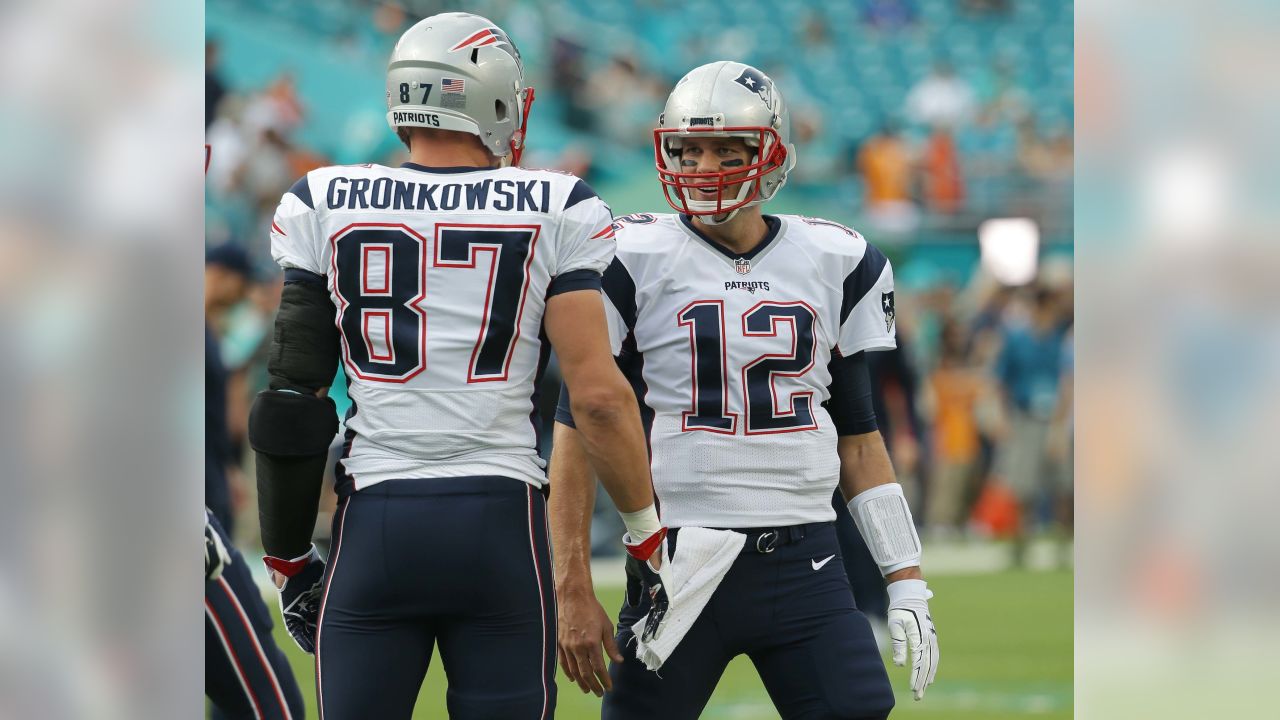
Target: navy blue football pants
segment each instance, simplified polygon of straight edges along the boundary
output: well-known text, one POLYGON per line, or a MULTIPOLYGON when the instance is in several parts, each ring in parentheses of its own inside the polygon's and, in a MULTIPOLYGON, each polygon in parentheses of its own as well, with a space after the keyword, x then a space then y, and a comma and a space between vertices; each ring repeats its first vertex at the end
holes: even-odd
MULTIPOLYGON (((681 720, 698 718, 731 658, 744 653, 752 660, 778 712, 784 719, 877 719, 887 717, 895 702, 888 677, 867 619, 855 607, 833 526, 827 522, 804 526, 804 537, 766 553, 755 552, 753 535, 692 627, 657 674, 646 669, 636 657, 631 626, 648 611, 647 598, 636 608, 621 608, 617 641, 626 659, 609 667, 614 689, 604 697, 602 717, 608 720, 681 720)), ((678 530, 673 528, 671 550, 678 556, 678 530)))
POLYGON ((437 644, 448 680, 447 707, 451 719, 533 720, 552 717, 555 705, 556 619, 544 495, 524 482, 503 477, 468 477, 387 481, 356 492, 341 500, 336 515, 317 639, 317 688, 322 720, 408 720, 437 644))
POLYGON ((303 720, 304 704, 298 685, 285 657, 273 640, 271 615, 243 557, 235 548, 216 518, 211 516, 211 523, 220 536, 232 559, 219 578, 205 583, 205 691, 214 707, 213 718, 250 718, 303 720))

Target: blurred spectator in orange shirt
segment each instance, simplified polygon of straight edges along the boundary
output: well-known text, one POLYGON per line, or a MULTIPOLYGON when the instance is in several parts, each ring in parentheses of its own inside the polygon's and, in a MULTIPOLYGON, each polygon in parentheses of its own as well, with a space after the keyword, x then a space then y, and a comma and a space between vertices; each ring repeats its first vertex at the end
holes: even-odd
POLYGON ((935 533, 953 533, 961 529, 975 495, 975 473, 980 447, 977 409, 987 389, 983 374, 969 363, 964 353, 965 340, 961 326, 954 318, 946 318, 941 333, 939 365, 928 379, 926 396, 933 413, 934 427, 933 470, 930 476, 926 507, 926 527, 935 533))
POLYGON ((893 122, 886 122, 880 130, 861 145, 856 158, 857 170, 864 180, 864 203, 868 226, 878 230, 909 232, 918 224, 918 211, 911 198, 912 168, 911 151, 893 122))
POLYGON ((933 212, 949 214, 962 210, 965 194, 963 178, 959 155, 952 134, 945 126, 935 126, 925 145, 922 157, 923 193, 926 207, 933 212))
POLYGON ((857 156, 857 166, 865 182, 865 201, 868 207, 884 203, 907 201, 910 197, 910 150, 892 123, 886 123, 879 132, 866 140, 862 145, 857 156))

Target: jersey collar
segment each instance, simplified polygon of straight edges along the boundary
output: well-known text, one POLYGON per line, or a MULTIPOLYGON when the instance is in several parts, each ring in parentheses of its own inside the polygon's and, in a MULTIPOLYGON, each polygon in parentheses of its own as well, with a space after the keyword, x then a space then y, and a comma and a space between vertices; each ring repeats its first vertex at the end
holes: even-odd
POLYGON ((762 216, 768 228, 767 234, 762 241, 749 251, 745 253, 736 253, 710 238, 700 231, 692 221, 692 216, 682 214, 678 217, 683 226, 694 236, 708 246, 730 260, 744 259, 751 260, 762 254, 765 250, 771 247, 778 236, 783 224, 779 217, 767 215, 762 216))
POLYGON ((463 166, 450 166, 446 167, 426 166, 411 162, 405 162, 401 164, 401 168, 410 169, 422 172, 448 174, 490 171, 498 168, 463 166))

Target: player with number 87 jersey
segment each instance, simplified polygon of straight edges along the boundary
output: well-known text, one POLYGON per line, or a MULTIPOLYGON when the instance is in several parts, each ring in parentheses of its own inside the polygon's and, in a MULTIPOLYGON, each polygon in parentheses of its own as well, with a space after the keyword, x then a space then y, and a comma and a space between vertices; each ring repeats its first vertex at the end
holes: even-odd
POLYGON ((250 417, 250 440, 256 450, 262 541, 289 632, 306 652, 315 652, 320 718, 409 718, 436 644, 449 679, 448 705, 451 718, 550 718, 555 709, 555 604, 545 517, 545 466, 538 453, 537 387, 554 344, 565 380, 587 399, 574 407, 591 425, 592 458, 637 542, 633 552, 648 559, 665 534, 656 514, 638 413, 629 388, 610 356, 599 279, 616 248, 610 210, 583 181, 569 175, 517 167, 533 89, 524 87, 523 65, 509 37, 485 17, 449 12, 424 19, 404 33, 392 53, 387 76, 388 122, 409 148, 410 161, 398 168, 362 165, 313 169, 284 194, 271 226, 271 253, 286 275, 269 362, 270 388, 259 395, 250 417), (331 557, 324 563, 310 542, 327 448, 337 428, 332 403, 324 394, 340 365, 352 400, 338 481, 331 557))
POLYGON ((337 311, 343 368, 349 379, 353 411, 346 424, 353 437, 343 461, 345 492, 400 478, 498 474, 517 477, 539 487, 546 481, 529 402, 550 348, 540 329, 548 297, 572 288, 590 287, 612 255, 614 233, 609 209, 583 181, 569 175, 516 168, 426 167, 409 162, 396 169, 377 165, 330 167, 312 171, 283 197, 272 227, 272 254, 290 277, 322 277, 337 311))

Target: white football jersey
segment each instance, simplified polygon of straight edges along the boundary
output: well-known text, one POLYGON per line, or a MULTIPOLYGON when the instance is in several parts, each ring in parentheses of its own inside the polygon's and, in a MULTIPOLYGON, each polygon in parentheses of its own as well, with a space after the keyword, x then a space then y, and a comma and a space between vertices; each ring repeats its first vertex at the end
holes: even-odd
POLYGON ((729 528, 782 526, 834 519, 831 498, 840 476, 836 429, 823 404, 829 397, 831 357, 895 347, 892 269, 884 255, 853 230, 825 220, 795 216, 770 217, 771 232, 753 252, 739 256, 699 235, 685 216, 640 214, 620 218, 614 225, 618 240, 617 256, 603 277, 613 348, 636 388, 650 436, 653 479, 666 525, 729 528))
POLYGON ((611 211, 584 182, 568 174, 525 169, 428 168, 408 163, 399 168, 370 165, 324 167, 310 172, 283 196, 271 227, 272 257, 289 272, 323 275, 334 304, 352 410, 346 421, 348 443, 340 468, 340 485, 351 480, 356 490, 390 479, 492 475, 510 476, 540 487, 546 481, 545 464, 538 455, 538 420, 534 396, 550 350, 541 330, 547 296, 561 291, 599 286, 599 275, 615 255, 611 211))

